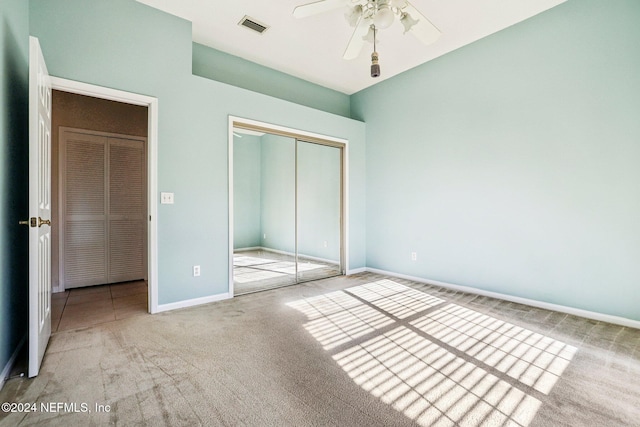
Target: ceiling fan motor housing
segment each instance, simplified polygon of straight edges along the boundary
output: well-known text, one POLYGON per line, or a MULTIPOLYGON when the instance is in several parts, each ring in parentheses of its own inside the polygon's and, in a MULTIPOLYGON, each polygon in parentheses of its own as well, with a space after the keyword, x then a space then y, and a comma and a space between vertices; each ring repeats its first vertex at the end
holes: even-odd
POLYGON ((429 45, 437 40, 441 33, 432 23, 407 0, 317 0, 298 6, 292 11, 295 17, 302 18, 349 5, 344 15, 349 25, 355 28, 343 56, 347 61, 358 57, 365 42, 373 42, 373 48, 371 70, 371 77, 380 77, 380 67, 376 50, 376 30, 390 27, 397 19, 404 28, 404 33, 409 32, 424 44, 429 45))

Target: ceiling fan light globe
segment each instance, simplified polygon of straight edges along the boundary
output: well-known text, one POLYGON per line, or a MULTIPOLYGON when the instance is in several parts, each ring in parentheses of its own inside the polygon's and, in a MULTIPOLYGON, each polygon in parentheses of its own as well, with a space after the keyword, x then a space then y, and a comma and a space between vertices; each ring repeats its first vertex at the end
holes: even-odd
POLYGON ((392 10, 389 6, 385 5, 380 7, 374 16, 373 21, 377 29, 384 29, 389 27, 393 23, 395 16, 392 10))
POLYGON ((401 24, 404 26, 404 33, 406 33, 411 30, 412 27, 419 22, 419 21, 412 18, 407 12, 403 13, 400 19, 401 24))

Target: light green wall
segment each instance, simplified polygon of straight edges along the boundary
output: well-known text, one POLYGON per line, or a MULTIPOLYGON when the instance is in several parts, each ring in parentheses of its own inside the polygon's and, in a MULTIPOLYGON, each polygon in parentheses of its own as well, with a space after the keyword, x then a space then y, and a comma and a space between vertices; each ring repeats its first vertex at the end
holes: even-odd
POLYGON ((234 249, 256 247, 261 245, 260 237, 261 231, 261 181, 260 177, 261 171, 261 137, 243 134, 241 138, 234 136, 233 160, 234 218, 234 249))
POLYGON ((266 133, 261 137, 245 135, 234 138, 234 248, 239 249, 259 246, 295 254, 296 246, 296 212, 298 229, 297 249, 299 254, 339 262, 340 258, 340 150, 334 147, 324 146, 266 133))
POLYGON ((354 268, 363 267, 365 260, 364 220, 365 212, 364 187, 365 166, 364 123, 197 76, 191 75, 192 48, 190 23, 131 0, 31 0, 30 5, 31 33, 40 38, 47 64, 52 75, 157 97, 159 105, 158 190, 175 192, 175 205, 159 205, 158 231, 159 303, 163 304, 220 294, 228 291, 229 234, 228 229, 228 115, 236 116, 348 139, 351 143, 352 175, 352 218, 350 260, 354 268), (193 278, 190 271, 193 265, 201 265, 202 277, 193 278))
POLYGON ((261 137, 262 151, 261 170, 261 246, 289 253, 295 253, 295 139, 276 135, 266 134, 261 137))
POLYGON ((28 319, 27 315, 28 293, 28 227, 18 226, 18 221, 28 218, 28 78, 29 30, 28 3, 21 0, 2 0, 0 7, 0 120, 0 332, 0 372, 4 369, 21 340, 27 333, 28 319))
POLYGON ((299 141, 297 152, 297 168, 298 182, 297 187, 298 199, 298 250, 299 254, 331 261, 340 262, 340 148, 326 146, 299 141))
POLYGON ((640 320, 640 220, 640 24, 640 3, 636 0, 570 0, 560 6, 352 96, 353 115, 367 122, 367 266, 375 268, 640 320), (419 254, 416 263, 410 260, 411 251, 419 254))
POLYGON ((193 43, 193 74, 233 85, 261 93, 346 117, 350 117, 350 96, 315 84, 281 72, 197 43, 193 43))

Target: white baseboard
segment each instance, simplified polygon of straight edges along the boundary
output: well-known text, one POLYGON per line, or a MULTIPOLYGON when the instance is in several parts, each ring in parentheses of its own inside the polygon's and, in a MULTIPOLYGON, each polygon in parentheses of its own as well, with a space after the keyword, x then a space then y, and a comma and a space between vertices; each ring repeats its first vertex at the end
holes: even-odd
POLYGON ((14 351, 12 355, 8 361, 0 374, 0 390, 2 389, 11 372, 15 363, 16 359, 27 339, 27 334, 21 340, 14 351))
MULTIPOLYGON (((250 248, 244 248, 234 249, 234 252, 239 252, 255 250, 259 250, 295 257, 295 253, 284 251, 266 247, 252 247, 250 248)), ((302 258, 334 265, 339 265, 338 261, 316 257, 302 254, 298 254, 299 257, 302 258)))
POLYGON ((346 275, 352 275, 366 272, 368 271, 366 267, 360 267, 362 268, 351 269, 346 272, 346 275))
POLYGON ((171 303, 158 305, 158 309, 156 313, 191 307, 195 306, 209 303, 223 300, 230 299, 231 295, 228 293, 224 293, 205 297, 198 298, 171 303))
POLYGON ((612 315, 566 306, 525 298, 464 286, 458 285, 401 274, 373 268, 365 268, 367 272, 405 279, 417 282, 441 287, 445 288, 494 298, 540 308, 569 314, 591 319, 634 328, 640 329, 640 321, 612 315))

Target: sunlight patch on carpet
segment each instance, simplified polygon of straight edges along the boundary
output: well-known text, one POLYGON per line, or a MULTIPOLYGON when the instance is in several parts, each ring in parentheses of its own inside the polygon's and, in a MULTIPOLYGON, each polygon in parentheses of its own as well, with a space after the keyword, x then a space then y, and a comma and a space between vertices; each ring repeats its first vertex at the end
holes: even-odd
POLYGON ((570 363, 577 349, 547 336, 446 301, 388 279, 378 281, 296 301, 288 304, 308 317, 304 327, 323 347, 356 384, 422 426, 470 426, 493 425, 526 427, 531 423, 541 405, 540 397, 549 393, 570 363))

